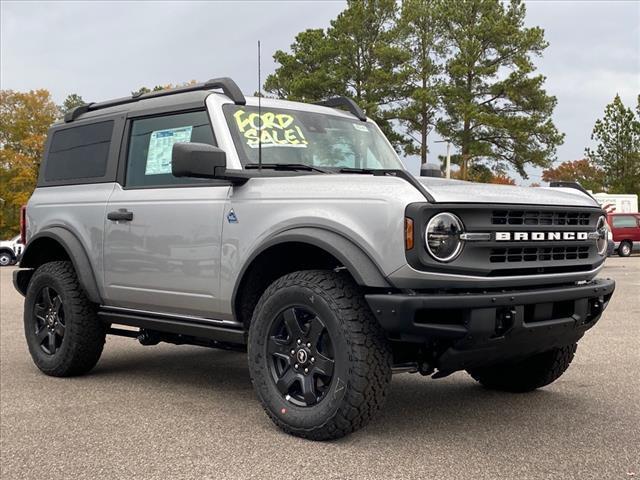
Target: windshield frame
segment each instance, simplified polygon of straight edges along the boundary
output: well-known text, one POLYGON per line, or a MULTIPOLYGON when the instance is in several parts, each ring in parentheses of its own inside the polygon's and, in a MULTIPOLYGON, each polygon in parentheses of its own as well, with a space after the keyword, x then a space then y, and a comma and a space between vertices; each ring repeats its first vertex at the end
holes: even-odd
MULTIPOLYGON (((328 165, 320 163, 298 162, 313 167, 338 173, 342 168, 360 168, 373 171, 406 170, 406 168, 393 147, 377 125, 370 120, 364 121, 349 115, 332 114, 303 108, 293 108, 286 106, 271 105, 262 107, 263 112, 266 110, 272 112, 290 112, 294 115, 301 114, 308 116, 320 116, 355 125, 365 123, 369 133, 376 137, 371 143, 379 149, 385 149, 379 152, 385 163, 390 165, 382 165, 382 160, 375 159, 381 166, 369 165, 357 167, 342 164, 334 165, 328 165)), ((258 106, 253 104, 242 105, 224 104, 222 108, 224 122, 227 128, 238 159, 244 170, 247 165, 255 165, 258 161, 248 157, 246 148, 251 148, 244 145, 243 139, 233 117, 237 111, 242 110, 258 113, 258 106)), ((265 159, 265 151, 271 148, 263 144, 262 156, 264 164, 288 165, 295 162, 280 162, 274 161, 273 157, 265 159)), ((367 148, 367 152, 372 152, 373 148, 367 148)))

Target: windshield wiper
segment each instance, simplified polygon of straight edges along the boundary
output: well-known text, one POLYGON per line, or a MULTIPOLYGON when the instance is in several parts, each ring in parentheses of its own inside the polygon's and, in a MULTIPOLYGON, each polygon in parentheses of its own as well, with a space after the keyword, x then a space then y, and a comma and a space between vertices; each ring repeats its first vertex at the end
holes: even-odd
MULTIPOLYGON (((314 166, 306 164, 294 163, 262 163, 260 167, 264 169, 283 170, 297 171, 295 170, 313 171, 327 174, 332 172, 319 167, 314 166)), ((250 163, 243 166, 247 169, 256 169, 260 168, 259 164, 255 163, 250 163)))
MULTIPOLYGON (((338 170, 339 173, 355 173, 368 174, 372 174, 377 171, 375 169, 360 168, 348 167, 343 167, 338 170)), ((383 172, 386 170, 378 170, 378 171, 383 172)))

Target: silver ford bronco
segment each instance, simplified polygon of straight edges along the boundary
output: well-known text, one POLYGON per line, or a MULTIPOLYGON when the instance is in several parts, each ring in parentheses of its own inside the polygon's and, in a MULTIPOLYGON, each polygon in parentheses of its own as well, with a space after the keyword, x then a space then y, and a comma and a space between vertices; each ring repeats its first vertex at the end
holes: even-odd
POLYGON ((316 440, 339 438, 364 426, 383 405, 394 372, 418 372, 436 379, 464 369, 486 388, 523 393, 549 384, 562 375, 573 359, 577 341, 597 322, 615 290, 613 280, 595 278, 605 262, 607 244, 606 223, 598 203, 575 184, 542 189, 480 184, 410 175, 380 130, 353 101, 340 96, 314 105, 262 98, 246 98, 231 79, 221 78, 197 85, 76 107, 50 129, 36 188, 24 212, 22 233, 27 244, 13 283, 25 297, 24 316, 25 335, 33 361, 46 375, 67 376, 88 373, 98 362, 107 334, 137 338, 144 346, 165 342, 247 350, 250 376, 261 404, 274 423, 288 433, 316 440))

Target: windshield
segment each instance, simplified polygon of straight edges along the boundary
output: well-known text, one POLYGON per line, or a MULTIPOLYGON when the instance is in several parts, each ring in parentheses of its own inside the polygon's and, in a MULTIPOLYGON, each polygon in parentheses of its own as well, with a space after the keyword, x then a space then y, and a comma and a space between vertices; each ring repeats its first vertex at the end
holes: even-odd
MULTIPOLYGON (((404 168, 394 152, 378 129, 373 125, 359 120, 311 112, 285 109, 262 108, 261 116, 262 160, 263 164, 300 164, 325 168, 400 169, 404 168)), ((258 133, 259 119, 257 107, 226 105, 223 108, 238 154, 243 165, 258 163, 258 133)))

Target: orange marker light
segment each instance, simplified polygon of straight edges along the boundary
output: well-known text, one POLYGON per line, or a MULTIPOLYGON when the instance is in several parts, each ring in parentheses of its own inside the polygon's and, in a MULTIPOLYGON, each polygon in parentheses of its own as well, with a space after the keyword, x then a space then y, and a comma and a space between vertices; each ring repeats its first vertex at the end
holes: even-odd
POLYGON ((412 218, 405 218, 405 246, 406 250, 411 250, 414 246, 414 224, 412 218))

